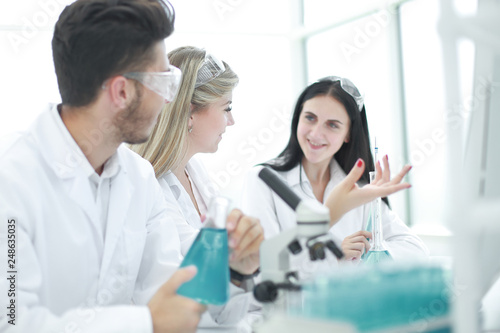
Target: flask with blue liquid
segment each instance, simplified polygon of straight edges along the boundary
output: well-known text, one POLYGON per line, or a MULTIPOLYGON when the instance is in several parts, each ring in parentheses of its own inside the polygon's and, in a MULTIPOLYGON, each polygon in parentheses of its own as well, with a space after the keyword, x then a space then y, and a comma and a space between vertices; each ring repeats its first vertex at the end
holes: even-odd
MULTIPOLYGON (((383 243, 383 236, 381 211, 381 207, 382 201, 380 197, 371 202, 371 208, 370 217, 372 228, 372 233, 373 241, 372 245, 370 249, 365 255, 362 259, 364 263, 375 264, 386 261, 391 261, 392 257, 389 253, 385 247, 383 243)), ((369 172, 370 178, 370 184, 374 181, 376 174, 373 170, 372 172, 369 172)))
POLYGON ((227 231, 225 226, 228 213, 229 203, 228 199, 221 197, 214 197, 209 204, 207 218, 202 229, 200 231, 180 266, 183 267, 193 265, 197 267, 198 271, 193 279, 181 285, 177 292, 180 295, 193 299, 202 304, 223 305, 229 300, 229 285, 230 281, 229 268, 228 238, 227 231))

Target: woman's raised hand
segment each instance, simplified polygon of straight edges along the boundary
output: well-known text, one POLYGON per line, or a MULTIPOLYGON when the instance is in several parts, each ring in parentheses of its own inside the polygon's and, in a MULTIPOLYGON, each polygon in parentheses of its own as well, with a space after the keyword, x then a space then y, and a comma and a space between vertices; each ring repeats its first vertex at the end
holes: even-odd
POLYGON ((356 183, 362 175, 365 168, 365 164, 363 160, 359 159, 344 180, 336 186, 325 201, 325 205, 330 209, 330 227, 334 224, 346 213, 352 209, 367 203, 379 197, 384 197, 412 186, 407 183, 402 183, 402 179, 410 170, 412 166, 406 165, 391 181, 390 176, 390 171, 387 154, 383 159, 384 169, 381 168, 380 162, 376 162, 376 176, 374 181, 370 184, 360 187, 356 183))

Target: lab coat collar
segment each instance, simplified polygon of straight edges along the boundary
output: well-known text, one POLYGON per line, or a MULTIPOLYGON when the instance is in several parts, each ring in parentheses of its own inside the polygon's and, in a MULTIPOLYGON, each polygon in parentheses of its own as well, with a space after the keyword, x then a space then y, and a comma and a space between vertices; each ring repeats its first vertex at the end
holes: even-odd
MULTIPOLYGON (((160 178, 167 183, 171 193, 175 199, 186 221, 193 227, 198 229, 203 226, 197 211, 189 195, 185 190, 180 182, 173 172, 169 171, 160 178)), ((189 161, 186 166, 192 185, 198 189, 201 198, 197 197, 198 206, 202 214, 207 213, 202 209, 206 209, 207 203, 209 203, 212 196, 211 193, 215 190, 205 169, 202 162, 195 157, 192 157, 189 161), (203 203, 199 201, 203 199, 203 203)))
POLYGON ((179 199, 181 194, 181 190, 180 186, 182 186, 175 175, 171 170, 169 170, 162 176, 165 180, 169 186, 175 199, 178 201, 179 199))
MULTIPOLYGON (((213 184, 209 180, 210 178, 206 172, 202 162, 195 156, 188 161, 186 167, 187 171, 191 180, 195 185, 200 193, 206 205, 208 204, 211 198, 217 193, 213 184)), ((170 169, 166 174, 162 176, 168 184, 176 200, 179 200, 182 191, 184 190, 180 182, 175 175, 170 169)))
POLYGON ((76 142, 68 131, 61 118, 56 104, 50 104, 48 110, 44 111, 33 125, 32 132, 35 140, 41 148, 40 151, 47 164, 51 167, 57 176, 62 179, 74 178, 79 173, 83 172, 89 177, 94 170, 76 142))
POLYGON ((207 172, 202 162, 195 156, 193 156, 186 165, 186 169, 192 182, 196 188, 201 198, 197 198, 198 201, 202 199, 203 203, 198 202, 199 208, 202 209, 201 205, 208 210, 208 206, 212 197, 218 194, 215 184, 210 181, 210 177, 207 172))
MULTIPOLYGON (((48 109, 41 114, 33 126, 34 139, 38 142, 39 146, 46 149, 41 149, 41 153, 47 163, 59 178, 64 179, 73 178, 84 173, 88 177, 96 171, 93 168, 80 148, 67 129, 61 118, 56 104, 50 104, 48 109)), ((123 162, 122 164, 119 151, 125 148, 122 144, 114 155, 111 156, 105 164, 106 172, 108 176, 112 176, 118 173, 122 169, 126 174, 127 170, 123 162)))
MULTIPOLYGON (((300 163, 292 169, 286 173, 286 180, 290 187, 293 187, 297 185, 302 185, 307 184, 311 187, 310 182, 304 169, 300 163)), ((341 169, 337 161, 333 158, 329 164, 330 172, 330 179, 335 178, 334 176, 341 169)))

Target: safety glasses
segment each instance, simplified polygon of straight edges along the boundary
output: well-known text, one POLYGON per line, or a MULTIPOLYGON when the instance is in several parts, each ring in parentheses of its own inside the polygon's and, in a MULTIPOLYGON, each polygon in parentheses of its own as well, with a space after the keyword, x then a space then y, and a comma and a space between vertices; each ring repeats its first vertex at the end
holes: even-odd
POLYGON ((206 52, 204 62, 200 69, 198 70, 197 77, 195 85, 195 89, 211 81, 216 78, 225 71, 225 67, 222 61, 217 58, 211 54, 206 52))
POLYGON ((317 81, 319 82, 328 81, 337 82, 335 81, 340 81, 340 85, 342 89, 352 97, 355 101, 360 111, 362 110, 364 103, 364 99, 361 93, 360 93, 358 89, 349 79, 337 76, 327 76, 317 81))
POLYGON ((168 64, 168 70, 164 72, 130 72, 122 74, 124 77, 138 81, 146 87, 164 98, 167 103, 172 102, 176 95, 180 85, 182 75, 181 70, 174 66, 168 64))

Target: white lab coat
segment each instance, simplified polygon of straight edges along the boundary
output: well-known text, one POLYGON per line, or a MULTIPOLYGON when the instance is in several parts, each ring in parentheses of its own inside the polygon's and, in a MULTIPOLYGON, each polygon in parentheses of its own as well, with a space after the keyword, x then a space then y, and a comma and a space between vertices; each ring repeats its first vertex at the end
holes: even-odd
MULTIPOLYGON (((277 235, 281 232, 296 226, 296 219, 295 214, 289 206, 258 177, 258 172, 263 168, 259 166, 252 169, 247 176, 242 198, 242 208, 245 213, 259 218, 264 229, 266 240, 277 235)), ((383 203, 382 208, 382 219, 384 239, 388 250, 395 260, 405 260, 411 258, 425 258, 428 254, 428 250, 421 240, 402 222, 400 218, 383 203)), ((366 204, 348 212, 329 230, 335 243, 340 247, 344 238, 362 229, 369 215, 370 204, 366 204)), ((288 185, 302 198, 315 199, 311 185, 303 168, 297 166, 288 172, 277 172, 288 185)), ((346 175, 334 159, 330 165, 330 171, 331 177, 325 189, 324 198, 328 197, 334 187, 344 179, 346 175)))
MULTIPOLYGON (((201 219, 189 195, 175 175, 170 171, 158 179, 158 181, 163 191, 166 201, 176 203, 178 213, 181 218, 175 220, 178 229, 181 242, 181 252, 184 256, 189 249, 199 230, 202 226, 201 219)), ((203 205, 208 206, 210 200, 217 192, 214 187, 206 170, 201 161, 195 157, 192 157, 186 166, 192 185, 197 187, 201 197, 197 197, 197 202, 203 201, 203 205)))
MULTIPOLYGON (((111 158, 118 164, 118 172, 111 180, 108 214, 105 233, 89 181, 90 164, 64 125, 55 106, 38 117, 29 131, 0 146, 0 236, 2 246, 0 267, 3 275, 7 270, 7 251, 3 245, 7 235, 6 222, 11 219, 16 220, 16 296, 16 326, 8 324, 9 317, 0 316, 0 331, 5 332, 152 332, 152 320, 146 304, 161 284, 167 280, 178 266, 181 259, 179 238, 175 225, 168 215, 168 207, 150 164, 122 144, 111 158)), ((6 310, 7 281, 3 276, 0 280, 1 307, 6 310)), ((89 133, 95 140, 99 133, 89 133)))
MULTIPOLYGON (((168 213, 171 217, 173 215, 182 216, 179 218, 175 218, 176 225, 178 229, 181 242, 181 251, 183 255, 186 255, 192 243, 203 225, 199 215, 189 195, 178 179, 172 172, 169 172, 158 179, 167 202, 177 202, 176 213, 172 211, 168 213)), ((257 320, 261 309, 260 304, 254 300, 252 293, 248 292, 252 289, 254 283, 242 284, 243 289, 230 284, 230 300, 226 305, 225 315, 230 317, 233 324, 235 321, 246 322, 257 320)), ((195 194, 197 202, 199 206, 208 206, 212 197, 217 194, 216 188, 212 182, 202 162, 195 157, 191 158, 186 167, 193 189, 196 188, 195 194)), ((208 327, 213 326, 213 322, 207 316, 203 316, 200 327, 208 327)), ((169 209, 174 208, 171 205, 169 209)))

